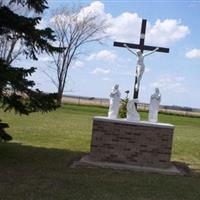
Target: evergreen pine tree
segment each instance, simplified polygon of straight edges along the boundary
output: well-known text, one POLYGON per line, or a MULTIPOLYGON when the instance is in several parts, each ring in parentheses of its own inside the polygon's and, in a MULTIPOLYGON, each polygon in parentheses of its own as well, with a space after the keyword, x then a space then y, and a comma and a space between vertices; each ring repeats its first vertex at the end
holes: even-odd
MULTIPOLYGON (((55 99, 56 101, 57 94, 47 94, 37 89, 33 91, 33 86, 35 85, 34 81, 29 80, 27 77, 34 73, 36 68, 32 67, 28 69, 24 66, 25 67, 14 67, 9 63, 0 56, 0 106, 4 111, 15 110, 16 113, 23 114, 28 114, 35 111, 47 112, 56 109, 57 105, 55 99)), ((0 36, 5 35, 8 40, 12 40, 12 33, 15 32, 18 36, 22 42, 24 46, 24 55, 34 60, 37 60, 37 54, 45 52, 48 53, 60 52, 62 50, 55 47, 50 44, 51 41, 55 41, 55 37, 52 30, 48 28, 42 30, 35 27, 40 22, 41 18, 39 17, 28 17, 22 16, 14 12, 7 6, 0 5, 0 36)), ((47 7, 47 0, 10 0, 9 4, 21 5, 38 14, 41 14, 47 7)), ((12 138, 7 137, 4 128, 8 127, 8 125, 0 122, 0 137, 4 140, 8 140, 12 138)))

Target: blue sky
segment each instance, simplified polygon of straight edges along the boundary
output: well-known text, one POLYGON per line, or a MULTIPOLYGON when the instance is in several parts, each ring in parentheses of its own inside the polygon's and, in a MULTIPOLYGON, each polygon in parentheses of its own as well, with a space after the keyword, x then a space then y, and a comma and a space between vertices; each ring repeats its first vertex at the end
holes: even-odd
MULTIPOLYGON (((110 37, 104 41, 104 45, 99 45, 95 44, 85 47, 87 54, 80 57, 70 68, 67 83, 64 94, 99 97, 108 98, 111 89, 114 84, 118 82, 123 98, 125 89, 132 92, 135 72, 136 57, 124 48, 113 47, 113 41, 130 42, 138 43, 141 23, 143 18, 148 20, 146 42, 146 44, 157 46, 161 46, 170 48, 170 53, 157 53, 145 58, 145 62, 146 70, 143 76, 140 87, 139 101, 148 103, 150 96, 153 92, 155 87, 159 87, 162 95, 162 100, 161 104, 170 105, 190 106, 200 108, 200 94, 199 90, 200 82, 200 26, 199 22, 200 14, 200 1, 185 1, 181 0, 177 1, 78 1, 98 14, 100 18, 104 18, 112 23, 108 31, 110 37)), ((45 68, 39 68, 33 78, 36 82, 39 89, 46 91, 56 91, 55 87, 49 79, 43 72, 45 68)), ((50 9, 45 14, 43 23, 47 23, 49 19, 49 13, 57 7, 66 6, 76 1, 52 0, 48 0, 50 9)), ((41 66, 48 65, 50 59, 45 55, 38 61, 33 63, 41 66)), ((130 97, 133 97, 131 92, 130 97)))

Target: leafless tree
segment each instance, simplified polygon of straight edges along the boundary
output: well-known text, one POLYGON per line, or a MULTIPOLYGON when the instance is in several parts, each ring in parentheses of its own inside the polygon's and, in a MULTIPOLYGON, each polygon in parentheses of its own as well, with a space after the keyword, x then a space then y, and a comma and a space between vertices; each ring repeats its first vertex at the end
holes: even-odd
MULTIPOLYGON (((8 64, 10 64, 20 56, 23 52, 23 41, 20 40, 19 38, 20 38, 18 34, 14 32, 7 34, 0 35, 0 57, 5 60, 8 64)), ((6 0, 0 0, 0 6, 6 6, 17 13, 21 13, 19 14, 22 15, 26 16, 30 15, 30 12, 28 10, 21 6, 17 6, 16 8, 15 4, 8 4, 10 3, 6 0)))
POLYGON ((7 63, 11 64, 12 62, 18 58, 18 56, 23 52, 22 48, 23 49, 22 45, 20 44, 19 37, 18 38, 17 34, 13 33, 11 39, 10 37, 11 33, 9 36, 9 39, 7 34, 1 36, 0 39, 0 57, 4 59, 7 63))
POLYGON ((99 18, 91 12, 84 12, 84 8, 78 7, 80 8, 62 8, 55 11, 51 20, 52 23, 51 26, 54 30, 57 37, 58 46, 65 50, 61 53, 52 55, 53 57, 54 66, 56 70, 57 74, 57 80, 51 80, 56 85, 58 92, 58 104, 61 104, 63 93, 65 87, 68 70, 72 63, 84 52, 80 50, 87 44, 93 42, 101 42, 105 35, 105 31, 108 25, 105 20, 99 18))

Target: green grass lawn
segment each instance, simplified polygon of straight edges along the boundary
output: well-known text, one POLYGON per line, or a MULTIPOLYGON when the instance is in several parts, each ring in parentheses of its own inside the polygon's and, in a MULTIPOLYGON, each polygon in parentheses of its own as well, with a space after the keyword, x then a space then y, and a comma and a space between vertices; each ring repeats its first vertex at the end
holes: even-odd
MULTIPOLYGON (((92 117, 96 115, 106 115, 107 109, 98 107, 86 106, 65 105, 56 111, 47 114, 35 113, 28 116, 22 116, 0 112, 0 118, 9 123, 10 127, 8 131, 14 138, 12 142, 8 143, 0 143, 0 200, 66 200, 160 200, 200 200, 200 118, 193 118, 160 114, 158 120, 176 125, 174 139, 172 160, 185 163, 192 169, 193 175, 188 177, 178 176, 170 176, 147 173, 128 171, 119 171, 107 169, 71 168, 69 167, 73 160, 79 158, 90 150, 92 121, 92 117)), ((141 113, 142 119, 147 119, 147 113, 141 113)))

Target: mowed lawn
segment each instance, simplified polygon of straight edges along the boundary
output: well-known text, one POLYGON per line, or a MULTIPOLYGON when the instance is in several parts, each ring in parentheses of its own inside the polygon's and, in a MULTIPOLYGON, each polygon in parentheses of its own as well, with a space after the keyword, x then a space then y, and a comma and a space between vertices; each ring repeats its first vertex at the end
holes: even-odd
MULTIPOLYGON (((176 125, 175 134, 173 145, 173 151, 172 160, 179 162, 184 163, 190 167, 193 173, 191 176, 171 176, 147 173, 128 171, 120 171, 108 169, 78 168, 70 168, 72 162, 88 152, 90 148, 92 121, 93 116, 98 115, 106 115, 107 109, 98 107, 69 105, 64 105, 56 111, 47 114, 35 113, 28 116, 23 116, 0 112, 0 118, 9 123, 10 127, 8 131, 14 138, 12 142, 8 143, 0 143, 0 200, 94 200, 200 200, 200 118, 192 118, 160 114, 158 120, 176 125)), ((141 113, 142 119, 147 119, 147 113, 141 113)))

